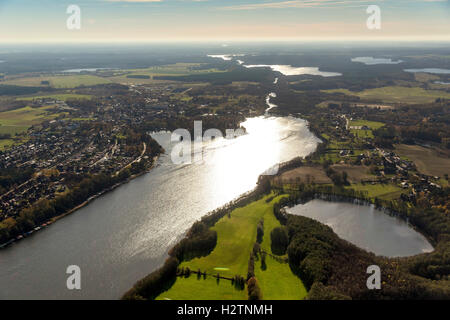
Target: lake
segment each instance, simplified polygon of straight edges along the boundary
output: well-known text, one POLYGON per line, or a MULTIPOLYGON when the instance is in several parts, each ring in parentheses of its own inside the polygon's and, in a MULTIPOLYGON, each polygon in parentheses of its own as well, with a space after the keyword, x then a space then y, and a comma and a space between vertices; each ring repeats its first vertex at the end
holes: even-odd
POLYGON ((249 68, 270 68, 274 71, 279 72, 286 76, 299 75, 315 75, 325 77, 343 76, 341 73, 333 72, 322 71, 317 67, 294 67, 290 65, 267 65, 261 64, 259 65, 244 65, 244 67, 249 68))
POLYGON ((433 247, 424 236, 413 229, 404 221, 400 219, 389 215, 371 206, 344 202, 334 202, 316 199, 303 204, 297 205, 287 210, 288 213, 292 214, 305 216, 316 220, 331 227, 336 234, 342 238, 360 247, 376 254, 391 257, 397 257, 408 256, 433 251, 433 247))
POLYGON ((176 243, 193 223, 207 213, 223 205, 255 187, 259 175, 267 169, 298 156, 306 156, 315 150, 319 140, 308 129, 306 121, 290 117, 265 117, 248 118, 242 125, 247 129, 247 134, 234 139, 215 139, 203 147, 203 160, 193 164, 173 164, 170 155, 172 147, 169 133, 158 133, 153 136, 167 150, 167 154, 161 156, 156 167, 148 173, 123 185, 93 201, 89 205, 58 221, 47 228, 5 249, 0 251, 0 299, 117 299, 137 281, 160 266, 167 257, 167 250, 176 243), (81 290, 70 291, 66 287, 66 268, 70 265, 78 265, 81 269, 81 290))
POLYGON ((450 74, 450 69, 436 68, 424 68, 420 69, 404 69, 405 72, 418 73, 423 72, 423 73, 442 74, 450 74))
POLYGON ((404 61, 400 60, 395 61, 390 58, 384 58, 364 57, 357 57, 350 60, 353 62, 357 62, 362 63, 366 65, 370 65, 387 64, 398 64, 403 62, 404 61))

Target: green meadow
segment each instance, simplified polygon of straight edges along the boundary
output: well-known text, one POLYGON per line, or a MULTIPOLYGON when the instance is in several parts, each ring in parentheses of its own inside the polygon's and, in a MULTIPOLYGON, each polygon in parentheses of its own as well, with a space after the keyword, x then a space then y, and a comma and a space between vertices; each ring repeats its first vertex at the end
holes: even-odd
POLYGON ((50 106, 37 108, 32 108, 28 106, 10 111, 0 112, 0 134, 10 134, 13 139, 4 139, 0 140, 0 150, 13 145, 21 143, 26 140, 26 137, 15 138, 16 135, 24 132, 33 125, 38 124, 46 120, 50 120, 58 116, 60 114, 50 113, 47 111, 54 106, 50 106))
POLYGON ((350 127, 351 126, 366 126, 371 129, 370 130, 350 129, 350 132, 354 134, 356 137, 361 138, 374 138, 373 132, 372 131, 384 126, 384 124, 380 122, 371 121, 365 120, 353 120, 349 122, 350 127))
POLYGON ((155 80, 154 77, 157 76, 185 76, 199 74, 204 74, 220 72, 225 72, 214 68, 202 69, 200 63, 178 63, 169 65, 153 66, 148 68, 134 69, 122 70, 128 73, 126 74, 106 78, 113 82, 122 83, 140 83, 144 84, 148 83, 161 82, 161 81, 165 82, 168 80, 155 80), (148 79, 138 78, 129 78, 126 76, 148 76, 148 79))
POLYGON ((378 129, 384 126, 384 123, 380 122, 364 120, 354 120, 350 121, 350 126, 366 126, 373 130, 378 129))
POLYGON ((110 83, 111 81, 106 78, 101 77, 93 75, 86 75, 84 74, 80 75, 69 75, 47 76, 27 77, 8 80, 8 79, 2 82, 2 84, 14 85, 23 86, 46 86, 42 85, 42 81, 48 81, 51 87, 56 88, 74 88, 80 86, 91 86, 93 85, 110 83))
POLYGON ((378 183, 373 185, 368 183, 364 184, 353 184, 345 188, 350 188, 359 191, 366 191, 369 197, 373 198, 377 197, 381 199, 390 200, 394 199, 399 197, 402 192, 404 192, 402 188, 392 184, 380 184, 378 183))
POLYGON ((363 99, 370 100, 380 100, 387 103, 425 103, 432 102, 438 98, 443 98, 450 99, 450 94, 444 91, 434 90, 428 90, 418 87, 389 86, 388 86, 387 87, 383 87, 371 89, 367 89, 359 92, 353 92, 346 89, 341 89, 323 90, 324 92, 333 93, 339 92, 348 95, 357 96, 363 99))
POLYGON ((35 99, 42 99, 46 98, 64 101, 74 99, 91 99, 92 97, 91 95, 79 94, 65 93, 60 94, 40 95, 34 96, 19 98, 16 100, 31 101, 35 99))
MULTIPOLYGON (((180 266, 195 271, 199 269, 209 275, 219 275, 232 278, 236 275, 247 276, 249 256, 255 242, 257 225, 260 220, 264 218, 264 239, 261 247, 270 254, 270 232, 280 224, 273 214, 273 205, 284 196, 273 197, 267 196, 262 199, 254 202, 244 207, 233 210, 230 215, 220 219, 213 228, 217 233, 218 238, 216 247, 208 256, 197 258, 183 262, 180 266)), ((211 299, 215 300, 230 299, 247 299, 246 290, 235 289, 229 280, 222 279, 218 280, 208 275, 204 281, 203 277, 197 278, 196 273, 187 278, 178 276, 172 287, 167 291, 161 294, 157 299, 211 299)), ((260 267, 260 261, 255 261, 255 271, 264 299, 301 299, 305 297, 306 290, 299 278, 292 273, 287 263, 281 263, 267 256, 266 261, 267 268, 263 271, 260 267)))

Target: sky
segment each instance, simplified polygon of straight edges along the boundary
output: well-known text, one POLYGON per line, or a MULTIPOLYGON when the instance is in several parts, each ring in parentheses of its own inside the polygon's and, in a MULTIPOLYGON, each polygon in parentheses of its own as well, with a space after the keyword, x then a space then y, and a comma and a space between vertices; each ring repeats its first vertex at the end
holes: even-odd
POLYGON ((450 0, 240 0, 46 0, 0 0, 0 43, 13 43, 80 42, 93 43, 108 42, 214 41, 224 42, 237 41, 291 40, 296 41, 382 40, 407 41, 450 41, 450 0), (81 24, 79 30, 68 30, 66 22, 70 15, 66 11, 70 4, 78 5, 81 13, 81 24), (369 5, 377 5, 380 9, 381 19, 380 29, 369 29, 366 22, 370 15, 366 11, 369 5))

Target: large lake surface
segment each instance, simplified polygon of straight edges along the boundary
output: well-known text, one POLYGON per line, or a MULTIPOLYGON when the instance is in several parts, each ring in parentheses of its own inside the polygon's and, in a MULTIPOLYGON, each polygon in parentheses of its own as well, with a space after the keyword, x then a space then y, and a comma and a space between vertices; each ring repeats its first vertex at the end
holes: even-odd
POLYGON ((289 213, 309 217, 327 225, 332 228, 334 232, 342 238, 360 247, 376 254, 391 257, 409 256, 426 252, 431 252, 433 248, 423 235, 408 226, 406 222, 397 218, 390 216, 383 212, 371 206, 342 202, 333 202, 316 199, 303 204, 297 205, 287 210, 289 213))
POLYGON ((406 72, 415 73, 423 73, 442 74, 450 74, 450 69, 438 68, 424 68, 420 69, 407 69, 403 70, 406 72))
POLYGON ((138 280, 160 266, 167 257, 167 252, 194 222, 210 211, 232 200, 255 187, 259 175, 276 164, 300 156, 305 156, 315 150, 319 140, 308 129, 306 121, 289 117, 278 118, 266 116, 248 119, 243 125, 247 130, 247 134, 234 139, 215 139, 203 146, 203 160, 190 164, 174 164, 170 157, 172 146, 169 133, 160 133, 153 135, 168 152, 158 160, 158 165, 150 172, 96 199, 87 206, 60 220, 44 230, 0 251, 0 299, 117 299, 138 280), (66 287, 68 265, 78 265, 81 269, 81 290, 70 291, 66 287))
POLYGON ((370 65, 387 64, 398 64, 404 61, 400 60, 393 60, 390 58, 384 58, 364 57, 357 57, 350 60, 353 62, 357 62, 362 63, 366 65, 370 65))

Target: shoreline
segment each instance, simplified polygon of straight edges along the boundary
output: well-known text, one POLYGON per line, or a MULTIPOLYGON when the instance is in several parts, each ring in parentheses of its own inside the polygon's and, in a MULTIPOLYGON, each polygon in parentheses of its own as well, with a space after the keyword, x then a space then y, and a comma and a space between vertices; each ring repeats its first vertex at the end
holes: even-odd
POLYGON ((63 218, 69 215, 90 204, 91 202, 123 185, 145 174, 150 172, 157 164, 159 157, 159 155, 154 157, 152 165, 148 168, 139 173, 133 175, 129 177, 125 180, 114 185, 90 197, 82 203, 78 205, 64 213, 57 216, 53 217, 47 221, 36 227, 31 231, 20 235, 10 240, 5 243, 0 244, 0 250, 4 249, 17 242, 31 236, 35 233, 42 230, 50 225, 54 223, 58 220, 63 218))

